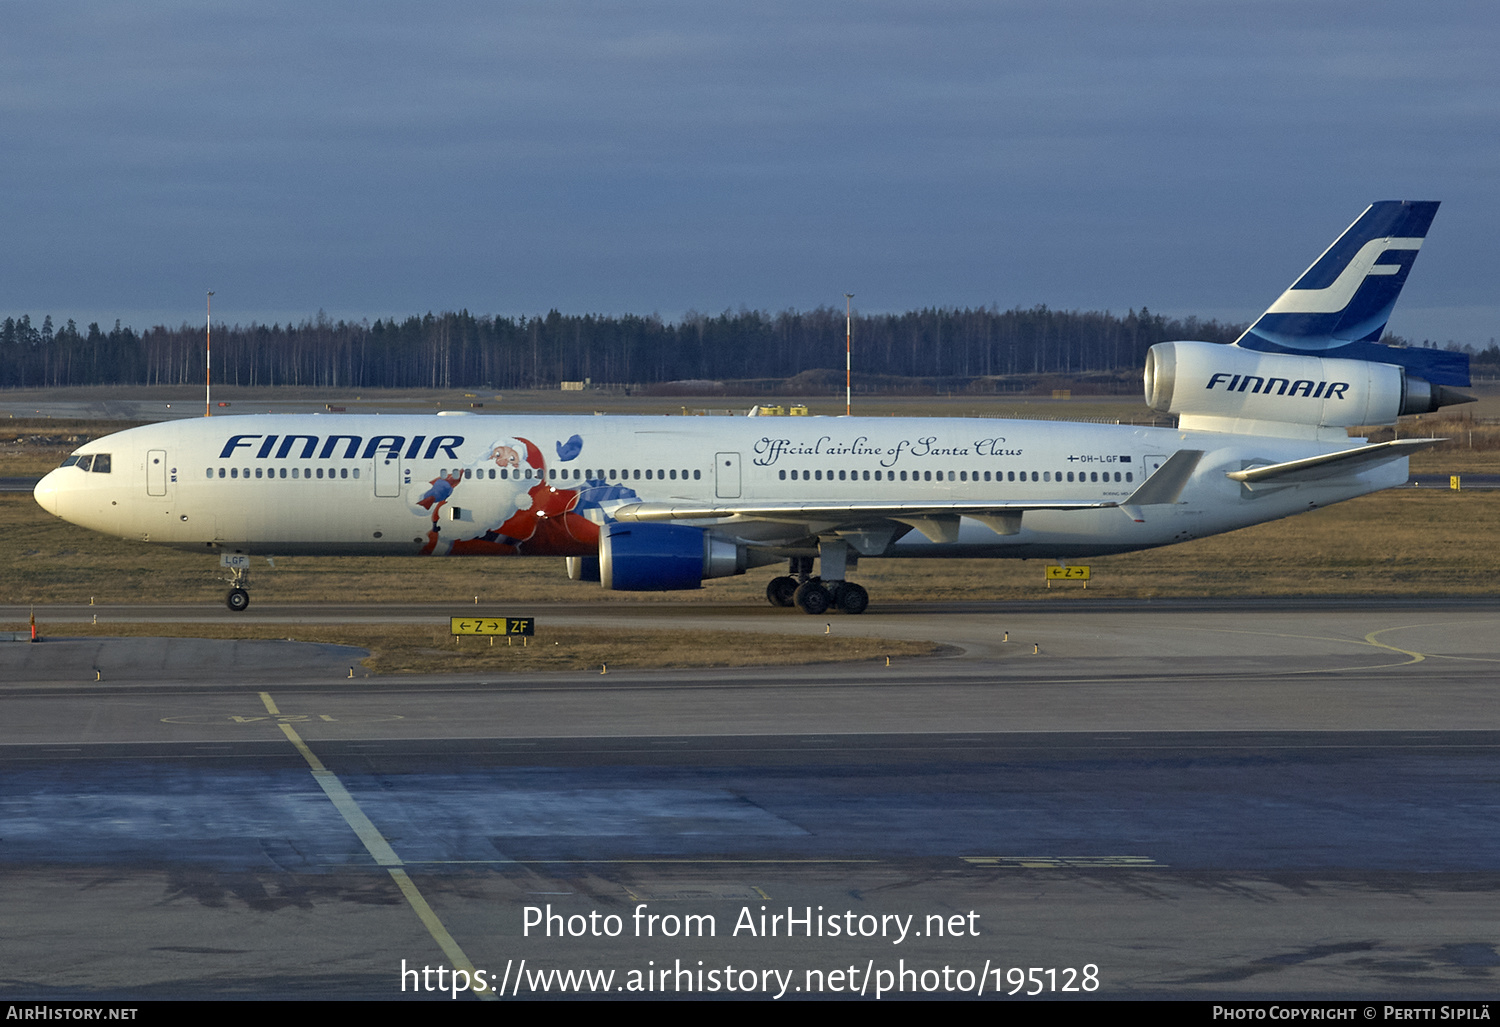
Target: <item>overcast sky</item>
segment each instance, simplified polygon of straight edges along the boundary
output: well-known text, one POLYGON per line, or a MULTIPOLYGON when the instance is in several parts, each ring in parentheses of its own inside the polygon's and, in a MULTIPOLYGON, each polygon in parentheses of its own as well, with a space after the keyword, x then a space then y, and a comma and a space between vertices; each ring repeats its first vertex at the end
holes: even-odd
POLYGON ((1500 6, 1488 0, 1184 2, 681 2, 187 3, 0 0, 0 314, 148 325, 202 321, 205 290, 215 289, 215 321, 298 321, 318 312, 356 319, 464 308, 476 313, 634 313, 837 307, 849 291, 869 314, 935 305, 1153 310, 1248 321, 1266 307, 1371 200, 1435 198, 1444 202, 1390 327, 1405 336, 1484 345, 1500 334, 1500 6))

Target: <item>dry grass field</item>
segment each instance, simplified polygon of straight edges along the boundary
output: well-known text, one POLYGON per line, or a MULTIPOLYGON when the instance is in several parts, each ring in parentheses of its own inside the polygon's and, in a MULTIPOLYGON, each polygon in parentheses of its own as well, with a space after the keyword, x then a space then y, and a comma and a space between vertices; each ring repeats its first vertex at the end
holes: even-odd
MULTIPOLYGON (((243 624, 136 624, 44 623, 38 627, 42 637, 180 637, 238 639, 282 639, 353 646, 371 651, 360 664, 377 674, 526 673, 608 669, 613 671, 689 667, 771 666, 868 662, 883 669, 887 662, 931 654, 941 648, 934 643, 842 637, 836 634, 778 636, 755 633, 719 631, 632 631, 549 627, 543 620, 525 646, 519 637, 509 646, 505 638, 453 637, 440 627, 379 624, 310 626, 259 622, 243 624)), ((22 631, 25 623, 0 624, 0 631, 22 631)))
MULTIPOLYGON (((1426 596, 1488 594, 1495 591, 1500 562, 1500 492, 1402 488, 1281 521, 1161 549, 1089 560, 1094 574, 1087 591, 1070 582, 1045 589, 1041 561, 868 560, 860 566, 857 578, 871 590, 874 606, 896 599, 989 600, 1050 598, 1063 601, 1099 596, 1125 597, 1372 594, 1426 596)), ((768 567, 742 577, 707 581, 701 591, 688 593, 616 593, 566 579, 561 559, 297 558, 277 558, 274 569, 257 560, 253 573, 255 603, 318 602, 458 602, 470 605, 587 601, 607 604, 664 602, 764 603, 764 584, 776 571, 768 567)), ((224 589, 215 558, 106 537, 63 523, 39 508, 28 494, 0 494, 0 603, 59 603, 220 602, 224 589)))

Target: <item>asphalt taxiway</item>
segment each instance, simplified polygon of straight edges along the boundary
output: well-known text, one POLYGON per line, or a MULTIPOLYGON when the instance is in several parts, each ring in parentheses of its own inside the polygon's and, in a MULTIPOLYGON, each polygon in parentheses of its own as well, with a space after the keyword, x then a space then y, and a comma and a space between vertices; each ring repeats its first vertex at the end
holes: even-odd
MULTIPOLYGON (((179 640, 0 642, 0 910, 0 993, 7 997, 431 997, 401 967, 464 966, 505 981, 510 992, 720 988, 746 971, 788 973, 786 996, 904 987, 907 998, 980 985, 1011 991, 1005 970, 1041 968, 1044 991, 1087 980, 1110 997, 1488 997, 1500 978, 1500 803, 1499 604, 1390 602, 1196 602, 906 606, 843 619, 685 603, 537 608, 551 622, 848 633, 942 641, 950 657, 795 668, 466 677, 347 678, 352 654, 335 646, 179 640), (553 970, 617 972, 607 983, 539 977, 553 970)), ((246 615, 271 621, 437 621, 460 609, 256 606, 246 615)), ((232 620, 222 609, 90 608, 109 619, 232 620)), ((39 622, 87 619, 60 607, 39 612, 39 622)))

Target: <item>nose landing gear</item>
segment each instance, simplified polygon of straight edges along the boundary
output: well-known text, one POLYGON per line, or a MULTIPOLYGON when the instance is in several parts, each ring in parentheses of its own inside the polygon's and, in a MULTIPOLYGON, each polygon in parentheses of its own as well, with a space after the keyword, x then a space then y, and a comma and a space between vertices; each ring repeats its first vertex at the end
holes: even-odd
POLYGON ((239 554, 224 554, 221 558, 221 567, 227 572, 224 579, 230 586, 225 598, 226 605, 231 611, 242 612, 249 607, 250 599, 248 588, 250 557, 239 554))

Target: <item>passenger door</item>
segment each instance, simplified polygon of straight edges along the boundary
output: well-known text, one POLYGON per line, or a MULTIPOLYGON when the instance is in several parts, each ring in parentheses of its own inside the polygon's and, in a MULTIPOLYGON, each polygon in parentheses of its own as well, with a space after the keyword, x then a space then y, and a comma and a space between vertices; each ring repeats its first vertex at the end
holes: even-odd
POLYGON ((738 499, 741 493, 740 453, 722 452, 716 455, 716 497, 726 499, 738 499))

